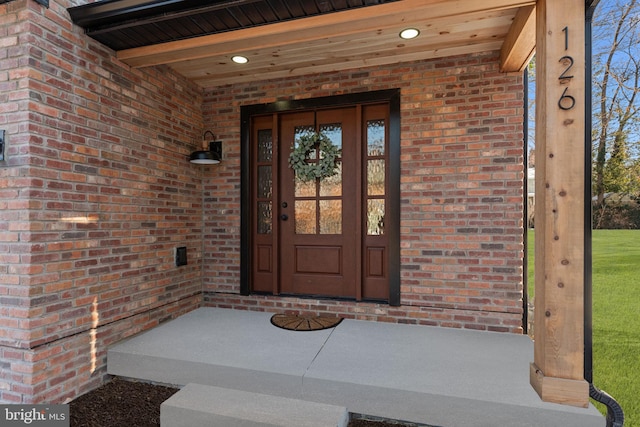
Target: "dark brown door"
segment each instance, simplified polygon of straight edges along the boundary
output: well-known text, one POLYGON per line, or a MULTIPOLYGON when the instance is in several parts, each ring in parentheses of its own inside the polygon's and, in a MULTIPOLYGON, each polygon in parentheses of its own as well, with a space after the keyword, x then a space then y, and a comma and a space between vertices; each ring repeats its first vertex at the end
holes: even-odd
MULTIPOLYGON (((252 148, 253 201, 252 290, 260 292, 362 299, 389 300, 388 238, 384 225, 386 200, 389 193, 387 174, 388 103, 299 112, 293 112, 257 117, 252 120, 252 148), (289 155, 297 140, 308 132, 321 132, 342 150, 337 160, 338 174, 327 178, 303 182, 288 164, 289 155)), ((317 162, 319 153, 316 148, 309 155, 310 162, 317 162)))
MULTIPOLYGON (((326 111, 295 113, 282 115, 280 122, 280 149, 284 155, 280 156, 279 205, 280 233, 280 290, 284 293, 346 297, 356 297, 355 268, 357 234, 355 224, 358 201, 355 193, 356 185, 355 162, 356 134, 355 107, 326 111), (308 132, 321 132, 342 150, 338 161, 338 173, 331 177, 303 182, 288 165, 288 158, 295 141, 308 132)), ((310 162, 318 162, 318 149, 310 152, 310 162)))

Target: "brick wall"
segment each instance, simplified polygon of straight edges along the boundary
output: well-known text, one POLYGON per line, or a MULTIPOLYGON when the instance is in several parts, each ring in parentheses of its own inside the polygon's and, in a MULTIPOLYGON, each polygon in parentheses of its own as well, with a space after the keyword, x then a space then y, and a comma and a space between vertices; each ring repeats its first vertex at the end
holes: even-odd
POLYGON ((522 313, 523 199, 523 82, 520 75, 505 75, 498 72, 498 51, 481 54, 309 76, 281 81, 263 81, 206 90, 204 106, 205 122, 216 122, 216 133, 224 139, 225 161, 205 182, 205 279, 206 305, 258 310, 338 313, 347 317, 500 331, 521 332, 522 313), (240 201, 239 123, 241 106, 291 99, 309 98, 392 88, 401 88, 401 308, 386 305, 258 296, 239 297, 240 201))
POLYGON ((4 402, 60 402, 100 383, 105 375, 106 345, 199 306, 202 300, 202 177, 211 170, 188 164, 186 155, 200 145, 204 126, 201 110, 202 90, 165 68, 134 70, 116 61, 113 52, 85 36, 81 29, 72 25, 66 11, 70 1, 51 1, 48 10, 31 0, 19 0, 0 5, 0 128, 5 130, 8 143, 6 162, 0 162, 0 400, 4 402), (188 247, 189 265, 177 268, 174 263, 174 251, 176 246, 188 247))
POLYGON ((164 67, 134 70, 118 62, 113 52, 88 38, 70 22, 65 8, 83 1, 51 0, 48 10, 31 0, 17 0, 0 5, 0 129, 7 130, 7 160, 0 164, 0 402, 61 402, 100 384, 105 376, 105 346, 199 306, 205 294, 206 304, 245 309, 340 313, 353 318, 518 332, 521 320, 522 274, 522 79, 497 72, 497 52, 375 68, 202 90, 164 67), (267 297, 239 297, 240 188, 239 117, 241 105, 401 87, 402 95, 401 276, 402 305, 398 308, 377 304, 267 297), (204 129, 211 129, 224 143, 224 162, 214 167, 191 166, 184 157, 199 145, 204 129), (178 246, 188 247, 189 266, 175 268, 173 250, 178 246))

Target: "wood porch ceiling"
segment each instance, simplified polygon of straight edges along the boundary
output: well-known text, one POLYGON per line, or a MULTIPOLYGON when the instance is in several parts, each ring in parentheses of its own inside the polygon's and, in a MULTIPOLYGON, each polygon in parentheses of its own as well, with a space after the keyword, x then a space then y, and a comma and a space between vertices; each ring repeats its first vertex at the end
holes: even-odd
POLYGON ((107 0, 68 9, 73 21, 84 28, 89 36, 114 49, 118 59, 135 68, 165 64, 203 87, 213 87, 262 79, 276 79, 322 72, 328 72, 494 50, 501 50, 501 71, 506 72, 522 71, 535 52, 535 0, 227 0, 202 1, 197 0, 107 0), (410 41, 399 38, 400 31, 410 27, 419 29, 420 36, 410 41), (231 61, 232 55, 242 55, 250 60, 242 66, 231 61))

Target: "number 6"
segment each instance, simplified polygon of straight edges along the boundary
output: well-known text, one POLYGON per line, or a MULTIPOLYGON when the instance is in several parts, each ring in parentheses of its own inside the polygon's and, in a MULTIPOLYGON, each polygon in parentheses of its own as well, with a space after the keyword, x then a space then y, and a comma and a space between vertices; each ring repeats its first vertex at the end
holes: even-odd
POLYGON ((559 100, 558 103, 559 108, 563 110, 568 110, 572 109, 575 105, 575 98, 570 95, 567 95, 568 88, 565 88, 564 91, 559 100), (567 104, 568 101, 569 105, 566 106, 562 104, 567 104))

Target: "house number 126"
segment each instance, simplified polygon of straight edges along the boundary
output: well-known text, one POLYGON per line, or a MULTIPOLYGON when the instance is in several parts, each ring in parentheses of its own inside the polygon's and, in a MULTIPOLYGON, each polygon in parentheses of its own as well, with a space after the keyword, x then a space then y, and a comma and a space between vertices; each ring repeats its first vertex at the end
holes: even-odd
MULTIPOLYGON (((560 58, 559 62, 566 66, 563 72, 560 74, 559 79, 562 84, 569 83, 567 82, 575 76, 568 74, 572 67, 573 67, 574 61, 571 56, 566 55, 560 58)), ((572 96, 567 94, 568 90, 566 86, 558 102, 559 108, 563 110, 568 110, 572 109, 575 105, 575 98, 572 96)), ((565 36, 565 51, 568 50, 568 40, 569 42, 568 31, 569 33, 568 27, 564 27, 563 32, 565 36)))

